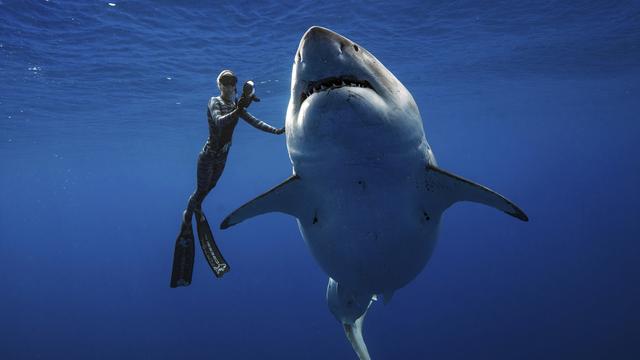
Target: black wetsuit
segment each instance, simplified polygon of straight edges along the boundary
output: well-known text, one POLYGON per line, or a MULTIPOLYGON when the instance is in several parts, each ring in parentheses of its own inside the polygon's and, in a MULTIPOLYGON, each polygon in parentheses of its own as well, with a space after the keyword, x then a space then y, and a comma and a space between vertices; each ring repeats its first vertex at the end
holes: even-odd
POLYGON ((244 110, 231 114, 236 107, 236 101, 231 101, 227 102, 220 97, 212 97, 209 102, 207 112, 209 128, 209 137, 198 157, 197 168, 197 186, 195 191, 190 197, 184 216, 185 222, 190 222, 193 214, 193 210, 200 210, 202 201, 216 184, 224 169, 227 157, 232 140, 233 132, 237 124, 240 117, 248 123, 258 129, 267 132, 277 134, 279 130, 256 118, 244 110))

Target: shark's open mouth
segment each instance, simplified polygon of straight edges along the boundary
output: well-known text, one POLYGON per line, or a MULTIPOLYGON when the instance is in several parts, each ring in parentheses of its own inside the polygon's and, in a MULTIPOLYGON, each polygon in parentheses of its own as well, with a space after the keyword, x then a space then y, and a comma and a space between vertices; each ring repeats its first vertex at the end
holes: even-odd
POLYGON ((352 76, 342 76, 338 77, 330 77, 315 81, 311 81, 307 87, 307 89, 301 93, 300 104, 301 104, 310 96, 315 93, 339 88, 344 87, 355 87, 368 88, 375 91, 375 90, 367 80, 359 80, 352 76))

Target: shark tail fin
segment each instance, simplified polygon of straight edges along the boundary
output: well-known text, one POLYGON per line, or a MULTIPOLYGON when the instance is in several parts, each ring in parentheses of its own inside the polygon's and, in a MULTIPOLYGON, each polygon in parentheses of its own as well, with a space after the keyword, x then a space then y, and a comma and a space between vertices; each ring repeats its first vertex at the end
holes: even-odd
POLYGON ((329 309, 334 316, 342 325, 346 336, 360 360, 370 360, 367 348, 362 334, 364 321, 366 313, 376 297, 377 296, 355 291, 338 283, 330 277, 327 287, 327 302, 329 309))
POLYGON ((428 165, 426 169, 426 176, 425 187, 428 192, 434 192, 440 194, 444 200, 443 208, 445 209, 454 203, 460 201, 469 201, 479 203, 493 207, 506 213, 523 221, 528 221, 527 215, 516 205, 501 195, 488 188, 441 169, 432 165, 428 165))
POLYGON ((353 348, 357 355, 360 360, 370 360, 370 356, 367 349, 362 333, 364 319, 366 314, 366 310, 365 313, 354 322, 354 324, 349 324, 343 323, 343 327, 346 335, 353 348))
POLYGON ((300 179, 297 175, 293 175, 285 181, 243 205, 234 211, 224 219, 220 226, 221 229, 225 229, 237 224, 247 219, 263 214, 271 212, 281 212, 296 216, 297 212, 296 209, 300 199, 303 199, 302 193, 302 187, 300 179))

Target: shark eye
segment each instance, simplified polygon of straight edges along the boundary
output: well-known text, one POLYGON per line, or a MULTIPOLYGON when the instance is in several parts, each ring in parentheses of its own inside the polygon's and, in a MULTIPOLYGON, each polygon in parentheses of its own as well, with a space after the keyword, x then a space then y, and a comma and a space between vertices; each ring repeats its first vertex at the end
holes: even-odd
POLYGON ((356 52, 359 51, 359 47, 358 46, 354 44, 353 46, 356 52))
POLYGON ((301 60, 301 55, 299 50, 297 53, 297 61, 300 62, 301 60))

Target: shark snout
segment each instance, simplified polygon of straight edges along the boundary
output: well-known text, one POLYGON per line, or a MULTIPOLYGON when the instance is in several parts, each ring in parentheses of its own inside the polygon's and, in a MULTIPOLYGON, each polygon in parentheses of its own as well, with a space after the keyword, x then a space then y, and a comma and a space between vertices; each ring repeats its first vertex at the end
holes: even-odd
POLYGON ((362 60, 364 49, 360 49, 357 45, 350 40, 328 29, 318 26, 311 26, 301 38, 294 62, 293 95, 299 106, 312 94, 328 90, 334 90, 346 87, 353 88, 367 88, 375 91, 375 87, 371 79, 367 77, 362 60))
POLYGON ((318 60, 325 62, 342 54, 346 47, 353 47, 354 45, 350 40, 328 29, 317 26, 313 26, 306 31, 300 42, 296 57, 296 62, 314 62, 318 60))

